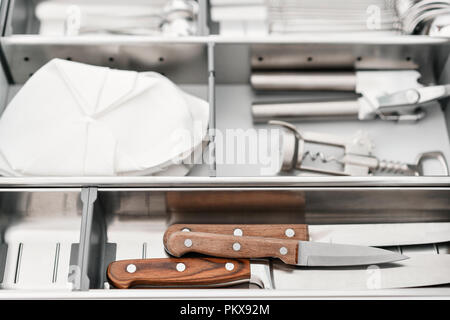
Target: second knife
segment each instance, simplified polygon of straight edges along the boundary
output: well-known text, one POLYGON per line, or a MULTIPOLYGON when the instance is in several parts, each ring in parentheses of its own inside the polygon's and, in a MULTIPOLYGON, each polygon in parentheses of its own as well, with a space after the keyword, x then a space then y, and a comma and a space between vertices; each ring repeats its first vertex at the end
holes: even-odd
POLYGON ((189 258, 175 259, 171 258, 126 260, 112 262, 109 266, 107 272, 109 282, 116 288, 154 287, 165 288, 198 288, 223 287, 245 282, 249 282, 266 289, 291 290, 358 290, 404 288, 440 285, 450 283, 450 254, 414 254, 410 259, 397 263, 370 267, 334 268, 301 268, 288 266, 280 264, 274 264, 272 275, 269 266, 260 260, 231 260, 212 258, 189 258))
POLYGON ((164 245, 166 246, 167 238, 176 231, 186 231, 212 233, 230 235, 253 236, 320 242, 370 246, 376 247, 414 245, 446 242, 450 241, 450 223, 446 222, 428 222, 426 223, 387 223, 353 224, 317 225, 295 224, 173 224, 166 231, 164 235, 164 245))

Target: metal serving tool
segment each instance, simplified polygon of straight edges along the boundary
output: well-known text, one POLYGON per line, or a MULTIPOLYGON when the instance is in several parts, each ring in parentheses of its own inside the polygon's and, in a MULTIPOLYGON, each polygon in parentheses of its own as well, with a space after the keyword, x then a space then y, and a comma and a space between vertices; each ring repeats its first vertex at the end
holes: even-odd
POLYGON ((450 96, 450 85, 424 86, 418 82, 420 75, 417 71, 411 70, 404 71, 367 71, 331 73, 321 72, 317 73, 311 72, 256 72, 252 74, 251 81, 253 87, 258 90, 313 90, 352 91, 359 94, 359 98, 316 102, 272 103, 256 103, 252 105, 253 122, 266 122, 272 119, 281 120, 303 121, 308 120, 335 120, 344 119, 367 120, 377 119, 392 121, 416 121, 424 118, 425 112, 422 107, 431 102, 450 96))
POLYGON ((359 134, 352 138, 348 139, 320 133, 305 132, 301 133, 294 125, 283 121, 272 120, 268 123, 274 125, 279 125, 285 128, 283 135, 283 141, 281 153, 282 162, 281 171, 289 171, 294 169, 302 171, 331 175, 350 176, 362 176, 371 175, 377 172, 383 173, 407 175, 408 176, 420 176, 424 175, 423 166, 425 160, 438 160, 443 169, 442 175, 449 176, 449 170, 447 162, 444 155, 441 151, 432 151, 419 154, 414 163, 405 163, 397 161, 393 161, 381 160, 371 154, 372 143, 366 136, 359 134), (327 156, 322 152, 315 152, 306 150, 305 143, 313 144, 320 146, 331 146, 343 149, 343 154, 339 156, 327 156), (327 164, 336 164, 339 166, 333 168, 327 167, 312 166, 307 164, 307 160, 324 165, 327 164))

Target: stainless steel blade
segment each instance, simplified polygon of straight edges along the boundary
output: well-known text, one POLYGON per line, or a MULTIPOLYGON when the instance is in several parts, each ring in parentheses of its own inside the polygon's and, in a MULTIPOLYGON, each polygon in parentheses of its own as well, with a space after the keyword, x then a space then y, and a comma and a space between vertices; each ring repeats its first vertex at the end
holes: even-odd
POLYGON ((450 255, 446 254, 411 254, 409 259, 399 262, 390 264, 374 265, 362 267, 318 268, 307 268, 290 266, 276 261, 273 266, 273 279, 276 290, 358 290, 387 289, 417 287, 440 285, 450 283, 450 255))
POLYGON ((303 266, 346 266, 367 265, 393 262, 408 259, 408 257, 388 250, 370 247, 352 245, 319 243, 306 241, 299 241, 298 252, 298 265, 303 266))
POLYGON ((331 225, 309 225, 310 241, 319 242, 373 246, 388 246, 411 245, 447 242, 450 241, 450 223, 444 222, 440 223, 403 223, 381 224, 353 224, 331 225))

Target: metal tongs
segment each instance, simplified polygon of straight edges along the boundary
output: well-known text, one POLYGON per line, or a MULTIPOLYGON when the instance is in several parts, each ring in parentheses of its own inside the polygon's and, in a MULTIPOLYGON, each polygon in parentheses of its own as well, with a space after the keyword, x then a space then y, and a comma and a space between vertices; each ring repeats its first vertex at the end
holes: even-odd
POLYGON ((281 151, 282 164, 281 171, 286 171, 297 170, 329 175, 346 176, 363 176, 372 175, 376 172, 412 176, 424 176, 423 164, 425 160, 438 160, 443 169, 442 175, 449 176, 449 170, 447 162, 443 153, 439 151, 434 151, 422 153, 418 155, 413 163, 406 163, 394 161, 381 160, 371 154, 372 144, 370 140, 365 136, 360 133, 351 139, 346 139, 326 134, 307 132, 302 133, 292 124, 282 121, 272 120, 269 124, 282 126, 288 130, 284 130, 282 152, 281 151), (343 150, 343 154, 338 156, 327 156, 322 152, 315 152, 310 150, 306 150, 305 143, 315 144, 320 147, 330 146, 339 148, 343 150), (308 160, 314 162, 320 162, 321 165, 332 164, 336 164, 339 168, 312 166, 308 164, 308 160))
MULTIPOLYGON (((280 120, 300 121, 309 120, 346 119, 369 120, 378 118, 382 120, 395 121, 416 121, 422 119, 425 115, 424 106, 428 103, 450 96, 450 85, 423 86, 416 81, 421 75, 415 71, 366 72, 357 72, 355 76, 339 73, 335 75, 328 73, 315 75, 311 73, 255 73, 252 77, 252 85, 257 90, 305 90, 304 83, 313 81, 320 84, 317 90, 345 91, 349 88, 359 94, 359 98, 348 100, 340 100, 317 102, 306 102, 263 104, 252 104, 252 111, 254 122, 266 122, 273 119, 280 120)), ((312 90, 308 86, 306 90, 312 90)))

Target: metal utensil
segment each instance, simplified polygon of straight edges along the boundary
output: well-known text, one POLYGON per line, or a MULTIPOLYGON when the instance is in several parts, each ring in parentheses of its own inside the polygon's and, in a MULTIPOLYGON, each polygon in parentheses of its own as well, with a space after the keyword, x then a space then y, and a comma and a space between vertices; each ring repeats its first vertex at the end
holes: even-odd
POLYGON ((275 262, 273 266, 273 280, 276 289, 281 290, 364 290, 387 289, 418 287, 441 285, 450 283, 450 255, 446 254, 410 254, 409 259, 391 264, 377 265, 366 267, 332 268, 296 268, 275 262))
POLYGON ((258 90, 315 90, 354 91, 361 97, 348 100, 281 103, 254 103, 251 108, 254 123, 266 122, 272 119, 279 120, 303 121, 314 120, 341 119, 368 120, 377 119, 392 121, 416 121, 422 119, 425 115, 424 106, 428 103, 450 96, 450 85, 441 85, 424 87, 416 81, 421 76, 415 71, 393 71, 387 72, 327 73, 282 73, 276 72, 254 73, 251 78, 252 86, 258 90))
POLYGON ((174 232, 167 240, 166 247, 167 251, 172 255, 179 257, 190 252, 195 252, 217 257, 236 258, 279 258, 283 263, 301 266, 346 266, 365 265, 394 262, 406 259, 409 257, 383 249, 370 247, 350 245, 320 243, 314 242, 258 237, 236 236, 196 232, 174 232))
POLYGON ((282 162, 281 171, 297 170, 322 174, 347 176, 352 175, 361 176, 370 175, 376 172, 414 176, 419 176, 424 175, 423 165, 425 161, 430 159, 437 160, 440 164, 442 168, 442 175, 449 176, 448 164, 443 153, 439 151, 432 151, 419 154, 414 163, 404 163, 396 161, 381 160, 371 154, 372 145, 370 140, 365 136, 360 133, 349 139, 344 139, 339 137, 318 133, 305 132, 301 133, 294 125, 286 122, 273 120, 275 121, 269 121, 270 124, 279 125, 285 128, 283 135, 283 144, 281 154, 282 162), (321 151, 314 152, 306 149, 305 144, 307 143, 319 146, 332 146, 342 149, 342 154, 338 156, 333 155, 327 156, 321 151), (339 167, 324 167, 323 164, 337 164, 339 167), (323 166, 313 166, 307 164, 307 160, 323 166))
POLYGON ((434 19, 444 15, 450 14, 450 2, 446 1, 425 0, 417 1, 405 0, 407 1, 397 1, 396 5, 396 9, 402 22, 402 29, 405 34, 429 34, 429 26, 433 21, 434 19))

